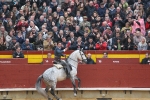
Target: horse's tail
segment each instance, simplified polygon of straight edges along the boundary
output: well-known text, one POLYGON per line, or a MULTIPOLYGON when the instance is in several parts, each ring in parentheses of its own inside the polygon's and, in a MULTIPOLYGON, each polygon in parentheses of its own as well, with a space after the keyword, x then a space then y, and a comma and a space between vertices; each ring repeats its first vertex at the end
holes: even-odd
POLYGON ((47 98, 48 97, 46 93, 46 91, 44 91, 41 87, 41 81, 43 77, 43 75, 40 75, 37 80, 35 86, 35 87, 38 92, 39 93, 43 96, 47 98))

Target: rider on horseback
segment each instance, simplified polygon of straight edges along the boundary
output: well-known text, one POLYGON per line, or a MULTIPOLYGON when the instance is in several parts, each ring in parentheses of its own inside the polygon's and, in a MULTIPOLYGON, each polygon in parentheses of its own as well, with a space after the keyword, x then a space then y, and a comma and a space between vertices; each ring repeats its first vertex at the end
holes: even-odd
POLYGON ((57 46, 54 51, 55 59, 53 63, 56 64, 60 63, 64 68, 65 72, 66 70, 67 78, 71 77, 70 76, 71 67, 68 63, 68 62, 61 61, 61 56, 65 57, 64 56, 66 55, 62 54, 69 49, 68 48, 67 46, 64 50, 61 50, 62 44, 63 43, 59 42, 58 41, 57 46))

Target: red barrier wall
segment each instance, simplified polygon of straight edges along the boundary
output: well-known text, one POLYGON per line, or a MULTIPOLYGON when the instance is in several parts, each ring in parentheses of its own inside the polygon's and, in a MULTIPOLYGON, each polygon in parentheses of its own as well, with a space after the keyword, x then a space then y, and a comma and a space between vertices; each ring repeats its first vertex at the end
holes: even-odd
MULTIPOLYGON (((79 65, 78 70, 78 76, 81 80, 81 87, 87 88, 104 87, 146 87, 150 87, 150 66, 148 65, 139 65, 141 64, 131 65, 126 64, 118 65, 119 64, 115 65, 99 64, 96 64, 94 65, 79 65)), ((43 73, 43 71, 50 67, 51 65, 30 64, 28 65, 13 65, 7 64, 9 65, 1 65, 0 68, 0 87, 3 88, 34 88, 34 86, 38 76, 43 73)), ((66 80, 61 82, 58 82, 58 83, 57 87, 72 87, 71 83, 69 79, 66 80)))

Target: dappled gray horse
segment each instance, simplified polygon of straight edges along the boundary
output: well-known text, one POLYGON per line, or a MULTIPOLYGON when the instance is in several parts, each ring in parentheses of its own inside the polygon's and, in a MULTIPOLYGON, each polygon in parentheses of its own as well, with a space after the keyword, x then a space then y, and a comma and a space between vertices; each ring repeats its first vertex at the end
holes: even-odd
MULTIPOLYGON (((37 91, 42 95, 47 98, 49 99, 47 100, 53 100, 49 97, 48 92, 51 87, 50 93, 58 100, 62 100, 60 98, 56 96, 55 91, 56 85, 58 81, 62 81, 66 79, 67 76, 66 73, 63 68, 59 69, 53 66, 53 67, 47 69, 43 74, 39 76, 35 85, 37 91), (46 85, 46 87, 44 91, 41 87, 41 82, 42 78, 45 83, 46 85)), ((77 94, 76 86, 75 81, 77 78, 78 82, 78 87, 80 87, 80 79, 76 76, 77 74, 77 69, 79 60, 86 63, 87 61, 86 57, 82 50, 77 50, 72 53, 70 55, 67 59, 67 62, 71 65, 72 69, 70 73, 70 79, 73 85, 74 89, 74 96, 78 95, 77 94)))

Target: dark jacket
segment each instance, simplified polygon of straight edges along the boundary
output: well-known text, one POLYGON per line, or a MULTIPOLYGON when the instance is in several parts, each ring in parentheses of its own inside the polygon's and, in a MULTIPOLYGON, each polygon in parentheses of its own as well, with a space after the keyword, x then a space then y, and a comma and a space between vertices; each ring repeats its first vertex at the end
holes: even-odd
POLYGON ((33 50, 33 45, 31 43, 27 44, 24 42, 22 45, 22 50, 33 50), (29 45, 29 49, 28 47, 29 45))
POLYGON ((87 64, 95 64, 94 60, 90 58, 87 58, 87 64))
POLYGON ((82 48, 84 48, 85 44, 84 46, 84 42, 81 42, 81 46, 80 44, 79 46, 77 42, 72 42, 74 43, 71 43, 70 49, 72 50, 76 50, 82 48))
POLYGON ((134 43, 133 42, 129 43, 130 42, 124 44, 124 50, 134 50, 134 43))
POLYGON ((95 48, 95 42, 89 43, 91 42, 87 42, 86 44, 85 42, 85 46, 84 49, 87 50, 94 50, 95 48), (92 46, 89 45, 94 45, 92 46))
POLYGON ((103 8, 100 7, 100 9, 99 7, 97 11, 100 17, 104 17, 105 16, 106 8, 105 7, 103 8))
POLYGON ((96 11, 96 8, 94 6, 90 6, 89 5, 85 6, 85 8, 88 18, 92 18, 90 17, 92 16, 94 11, 96 11))
POLYGON ((4 44, 0 44, 0 51, 6 50, 6 45, 4 44))
POLYGON ((24 54, 22 52, 18 53, 15 51, 13 54, 13 58, 24 58, 24 54), (17 57, 18 56, 20 57, 17 57))
POLYGON ((150 62, 147 61, 150 61, 150 58, 143 58, 141 62, 141 64, 149 64, 150 62))
POLYGON ((63 52, 65 51, 61 50, 61 48, 56 47, 54 51, 54 55, 57 57, 59 57, 64 56, 63 52))

